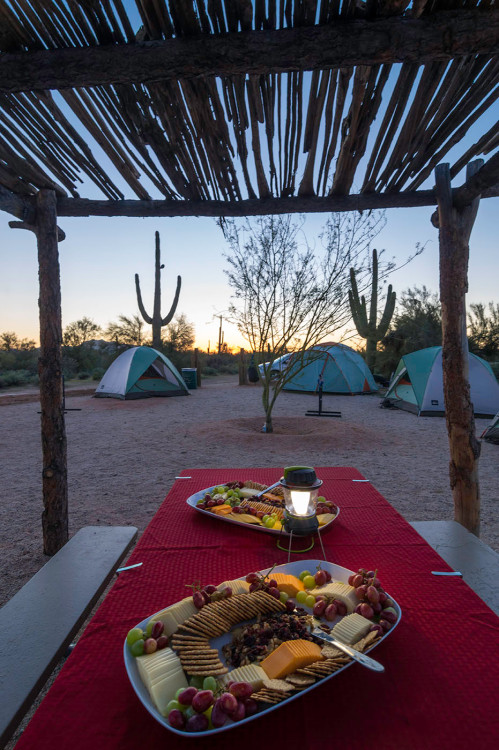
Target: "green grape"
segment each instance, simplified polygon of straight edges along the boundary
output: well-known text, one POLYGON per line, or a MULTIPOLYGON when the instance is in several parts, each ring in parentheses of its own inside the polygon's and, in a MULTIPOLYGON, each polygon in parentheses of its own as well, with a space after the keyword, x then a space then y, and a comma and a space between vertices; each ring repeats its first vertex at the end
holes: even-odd
POLYGON ((266 528, 272 528, 275 524, 275 520, 272 516, 268 516, 267 518, 268 519, 264 521, 264 524, 266 528))
POLYGON ((178 698, 181 692, 187 688, 183 687, 177 690, 175 694, 175 699, 178 700, 178 698))
POLYGON ((155 621, 151 619, 147 624, 145 633, 147 637, 150 637, 151 636, 153 627, 156 621, 155 621))
POLYGON ((226 492, 227 498, 232 497, 233 497, 234 493, 235 492, 231 489, 230 489, 226 492))
POLYGON ((324 503, 326 500, 327 499, 323 496, 319 496, 317 499, 317 503, 324 503))
POLYGON ((189 718, 193 716, 197 713, 192 706, 187 706, 185 712, 186 719, 187 718, 189 718))
POLYGON ((213 692, 215 692, 218 686, 217 680, 213 676, 209 676, 203 679, 202 686, 201 686, 203 690, 210 690, 213 692))
POLYGON ((134 642, 131 647, 131 651, 132 653, 135 657, 143 655, 144 651, 144 641, 142 637, 141 639, 134 641, 134 642))
POLYGON ((306 600, 308 595, 307 592, 303 591, 299 591, 296 596, 296 601, 301 604, 304 604, 306 600))
POLYGON ((194 687, 198 689, 202 689, 203 685, 203 677, 197 676, 192 676, 190 679, 190 683, 189 681, 190 686, 194 687))
POLYGON ((265 522, 271 517, 267 514, 266 514, 262 517, 261 521, 265 524, 265 522))
POLYGON ((316 600, 314 596, 312 595, 308 595, 305 600, 305 605, 310 608, 313 608, 316 602, 316 600))
POLYGON ((302 582, 306 576, 311 576, 311 575, 310 571, 306 570, 305 570, 300 573, 299 578, 302 582))
POLYGON ((212 729, 214 728, 211 720, 211 716, 213 709, 213 705, 211 705, 207 710, 203 712, 206 717, 208 718, 209 722, 208 729, 212 729))
POLYGON ((132 646, 134 642, 138 641, 139 639, 143 639, 144 635, 143 631, 139 628, 132 628, 128 633, 126 637, 127 645, 132 646))
POLYGON ((305 588, 310 589, 316 588, 316 584, 314 576, 310 575, 304 577, 303 582, 305 588))
POLYGON ((187 707, 182 704, 181 704, 176 700, 172 700, 167 704, 166 711, 166 715, 167 717, 170 712, 170 711, 175 710, 185 711, 187 707))
POLYGON ((225 490, 226 489, 222 486, 219 486, 215 488, 215 494, 224 494, 225 490))
POLYGON ((280 594, 280 601, 284 603, 286 602, 289 597, 289 596, 285 591, 281 591, 280 594))

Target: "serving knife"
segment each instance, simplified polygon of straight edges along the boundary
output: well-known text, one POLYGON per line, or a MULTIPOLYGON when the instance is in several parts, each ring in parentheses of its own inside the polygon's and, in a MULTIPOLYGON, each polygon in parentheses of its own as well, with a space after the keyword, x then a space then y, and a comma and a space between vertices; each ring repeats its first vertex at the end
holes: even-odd
POLYGON ((346 644, 329 634, 327 634, 319 628, 315 626, 310 631, 312 635, 334 646, 348 655, 363 666, 377 672, 384 672, 385 668, 382 664, 363 653, 356 650, 351 646, 346 644))

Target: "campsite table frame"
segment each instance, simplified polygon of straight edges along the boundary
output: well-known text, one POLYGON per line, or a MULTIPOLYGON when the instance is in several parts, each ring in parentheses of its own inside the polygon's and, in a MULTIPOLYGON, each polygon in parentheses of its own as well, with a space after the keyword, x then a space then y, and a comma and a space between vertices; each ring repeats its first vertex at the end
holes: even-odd
MULTIPOLYGON (((374 488, 355 468, 317 468, 325 496, 341 506, 340 516, 323 536, 328 560, 347 568, 377 568, 383 585, 402 607, 402 620, 393 633, 375 650, 374 656, 386 666, 382 676, 355 665, 289 705, 238 728, 209 738, 198 735, 180 737, 170 733, 150 716, 138 700, 128 680, 122 658, 123 641, 128 630, 143 619, 186 595, 185 585, 197 580, 216 583, 285 562, 288 555, 278 550, 274 536, 208 518, 186 505, 186 499, 194 492, 224 481, 252 479, 270 484, 278 479, 283 469, 249 469, 185 470, 188 479, 178 479, 143 535, 129 561, 144 565, 121 574, 97 611, 17 745, 15 750, 89 750, 132 750, 165 747, 174 750, 193 747, 247 750, 279 742, 279 746, 294 748, 338 747, 352 750, 381 747, 385 750, 455 750, 473 745, 481 750, 497 747, 499 732, 495 691, 499 682, 499 619, 459 577, 433 577, 432 571, 450 568, 374 488)), ((311 552, 292 559, 321 557, 311 552)), ((20 644, 24 648, 36 648, 36 644, 20 644)))

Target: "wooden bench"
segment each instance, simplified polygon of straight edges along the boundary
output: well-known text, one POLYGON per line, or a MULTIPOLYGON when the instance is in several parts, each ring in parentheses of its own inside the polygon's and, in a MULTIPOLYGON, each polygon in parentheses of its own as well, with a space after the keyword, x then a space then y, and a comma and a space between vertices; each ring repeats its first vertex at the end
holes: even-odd
POLYGON ((493 550, 456 521, 425 521, 411 523, 417 532, 428 542, 453 570, 461 572, 465 581, 486 604, 499 615, 499 554, 493 550))
POLYGON ((59 552, 48 561, 19 592, 14 595, 0 611, 0 695, 0 748, 8 741, 60 659, 64 656, 71 642, 107 585, 119 564, 137 537, 136 527, 117 527, 89 526, 78 531, 59 552))

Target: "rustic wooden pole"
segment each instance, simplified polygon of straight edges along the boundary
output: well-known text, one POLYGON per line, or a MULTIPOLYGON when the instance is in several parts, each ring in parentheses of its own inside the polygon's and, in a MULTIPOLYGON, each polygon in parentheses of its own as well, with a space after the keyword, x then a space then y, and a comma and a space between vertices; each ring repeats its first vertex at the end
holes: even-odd
POLYGON ((194 348, 194 366, 196 369, 196 378, 197 386, 201 388, 202 382, 201 373, 201 369, 198 348, 194 348))
POLYGON ((248 383, 246 361, 245 352, 244 348, 240 348, 239 359, 239 385, 247 385, 248 383))
POLYGON ((37 197, 36 229, 38 252, 40 294, 39 298, 40 344, 39 370, 43 461, 42 482, 44 510, 42 514, 43 544, 45 554, 53 555, 68 541, 67 450, 63 404, 61 299, 56 202, 55 191, 48 189, 41 189, 37 197))
MULTIPOLYGON (((453 202, 450 181, 450 171, 448 163, 436 166, 435 174, 438 209, 440 256, 440 295, 442 311, 442 352, 445 410, 450 450, 450 481, 454 502, 454 519, 478 536, 480 525, 480 500, 478 470, 480 445, 476 438, 473 406, 470 400, 468 345, 466 334, 466 311, 465 300, 468 284, 469 239, 478 208, 479 197, 466 207, 458 209, 453 202)), ((467 178, 477 171, 483 162, 479 160, 468 165, 467 178)))

